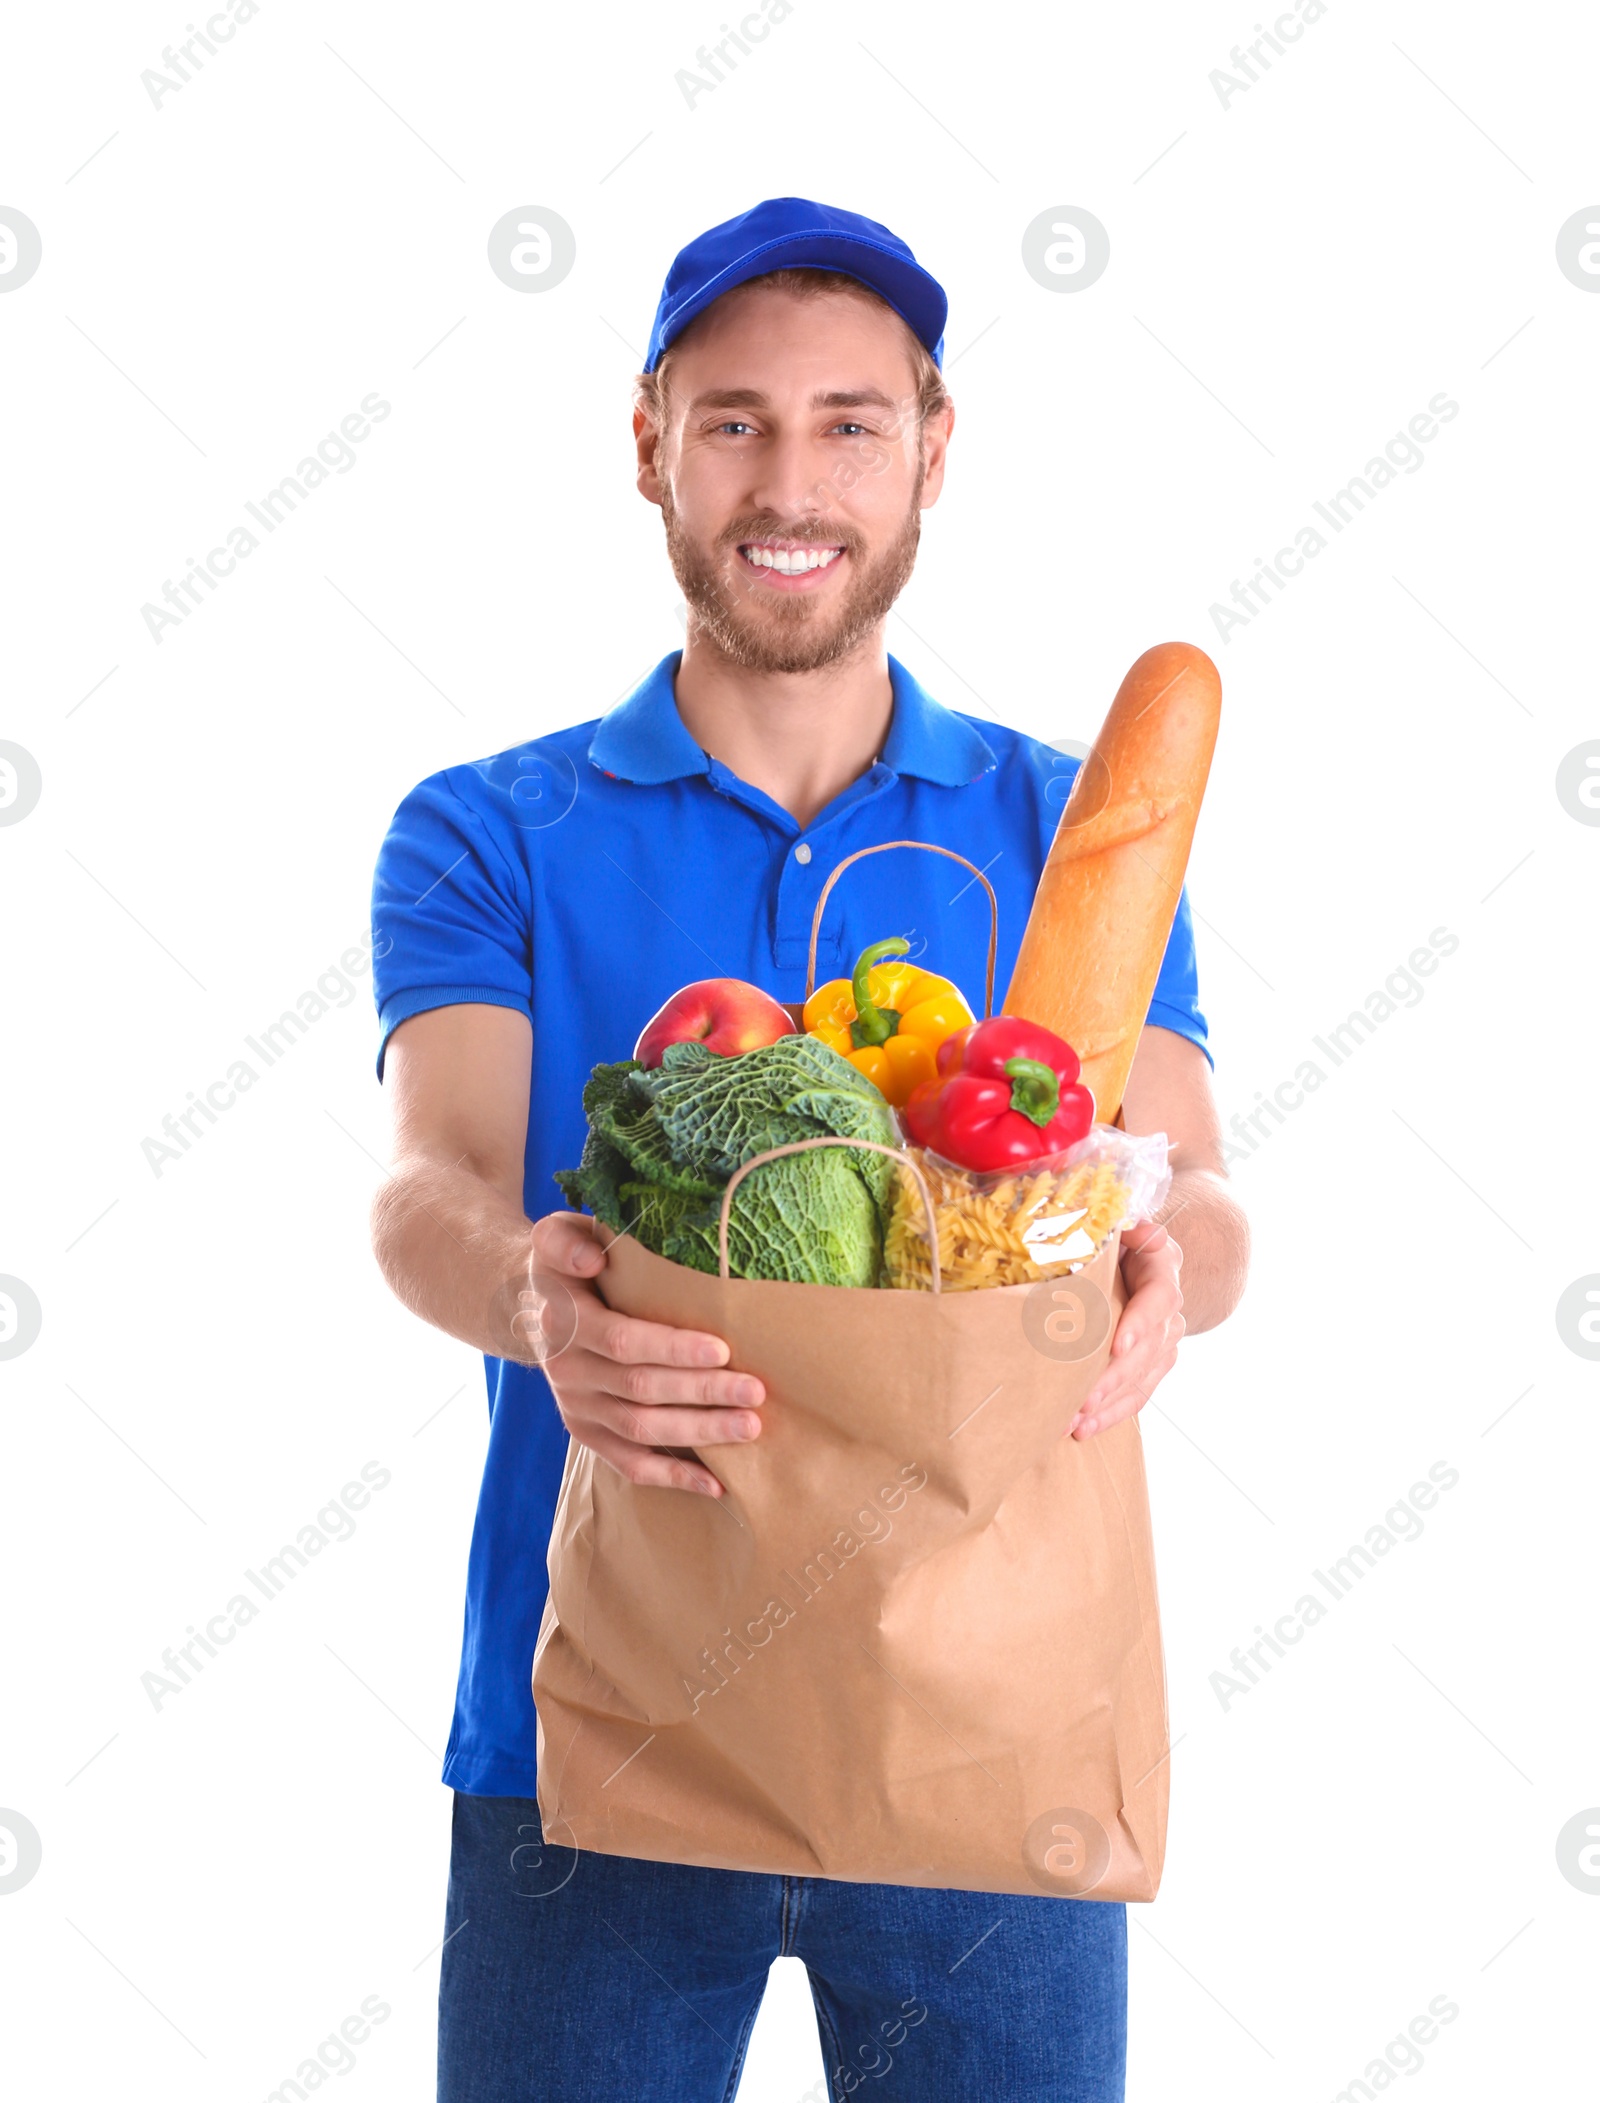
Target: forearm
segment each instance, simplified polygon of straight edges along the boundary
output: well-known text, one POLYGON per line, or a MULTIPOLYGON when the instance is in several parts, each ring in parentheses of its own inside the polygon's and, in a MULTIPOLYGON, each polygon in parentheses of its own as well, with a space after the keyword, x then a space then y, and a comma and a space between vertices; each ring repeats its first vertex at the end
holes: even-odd
POLYGON ((531 1224, 520 1205, 466 1165, 404 1158, 373 1201, 373 1247, 381 1270, 398 1299, 423 1319, 473 1347, 502 1358, 523 1356, 512 1322, 518 1311, 517 1291, 527 1285, 531 1224))
POLYGON ((1234 1310, 1245 1288, 1250 1242, 1247 1216, 1231 1194, 1225 1176, 1207 1169, 1184 1168, 1175 1170, 1169 1195, 1156 1216, 1182 1250, 1181 1284, 1185 1333, 1191 1334, 1218 1326, 1234 1310))

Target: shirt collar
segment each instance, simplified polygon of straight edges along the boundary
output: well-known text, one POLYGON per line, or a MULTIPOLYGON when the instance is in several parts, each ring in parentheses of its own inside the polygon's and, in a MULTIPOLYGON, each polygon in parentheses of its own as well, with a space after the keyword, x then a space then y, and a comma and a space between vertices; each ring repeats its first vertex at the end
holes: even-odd
MULTIPOLYGON (((674 684, 682 651, 667 654, 640 683, 601 718, 587 752, 592 763, 614 777, 640 784, 657 784, 710 771, 710 758, 686 729, 676 706, 674 684)), ((951 787, 968 785, 997 764, 994 753, 975 726, 934 700, 903 665, 891 655, 888 660, 894 703, 891 727, 880 758, 891 771, 951 787)))

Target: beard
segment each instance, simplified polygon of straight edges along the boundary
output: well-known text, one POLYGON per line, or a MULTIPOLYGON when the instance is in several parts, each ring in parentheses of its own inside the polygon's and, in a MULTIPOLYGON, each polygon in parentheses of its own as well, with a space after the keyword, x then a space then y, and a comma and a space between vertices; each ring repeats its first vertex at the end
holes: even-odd
POLYGON ((762 674, 810 673, 841 662, 881 625, 912 574, 920 536, 920 474, 911 508, 887 546, 870 560, 860 531, 842 520, 825 533, 753 517, 738 520, 721 533, 710 551, 704 551, 688 536, 668 482, 663 479, 661 501, 669 560, 695 623, 731 662, 743 669, 762 674), (781 538, 843 548, 850 567, 848 584, 835 606, 810 597, 767 595, 765 605, 757 600, 758 583, 746 575, 739 545, 764 538, 781 538))

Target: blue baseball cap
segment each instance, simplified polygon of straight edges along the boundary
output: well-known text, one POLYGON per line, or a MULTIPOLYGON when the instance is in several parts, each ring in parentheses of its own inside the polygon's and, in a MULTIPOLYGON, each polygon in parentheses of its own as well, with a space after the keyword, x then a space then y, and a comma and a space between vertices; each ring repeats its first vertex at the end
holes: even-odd
POLYGON ((680 251, 667 273, 643 369, 651 373, 672 341, 719 296, 745 281, 786 267, 813 267, 837 271, 863 283, 891 304, 941 367, 948 300, 942 286, 917 263, 909 247, 886 227, 861 215, 796 197, 766 199, 746 212, 703 233, 680 251))

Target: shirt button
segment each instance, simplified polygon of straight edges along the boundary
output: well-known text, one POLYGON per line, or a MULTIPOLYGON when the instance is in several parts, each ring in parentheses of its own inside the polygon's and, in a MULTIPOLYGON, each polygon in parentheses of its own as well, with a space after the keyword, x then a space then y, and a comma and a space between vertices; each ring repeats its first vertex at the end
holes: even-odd
POLYGON ((812 849, 808 843, 802 842, 795 847, 795 859, 802 864, 809 864, 812 858, 812 849))

